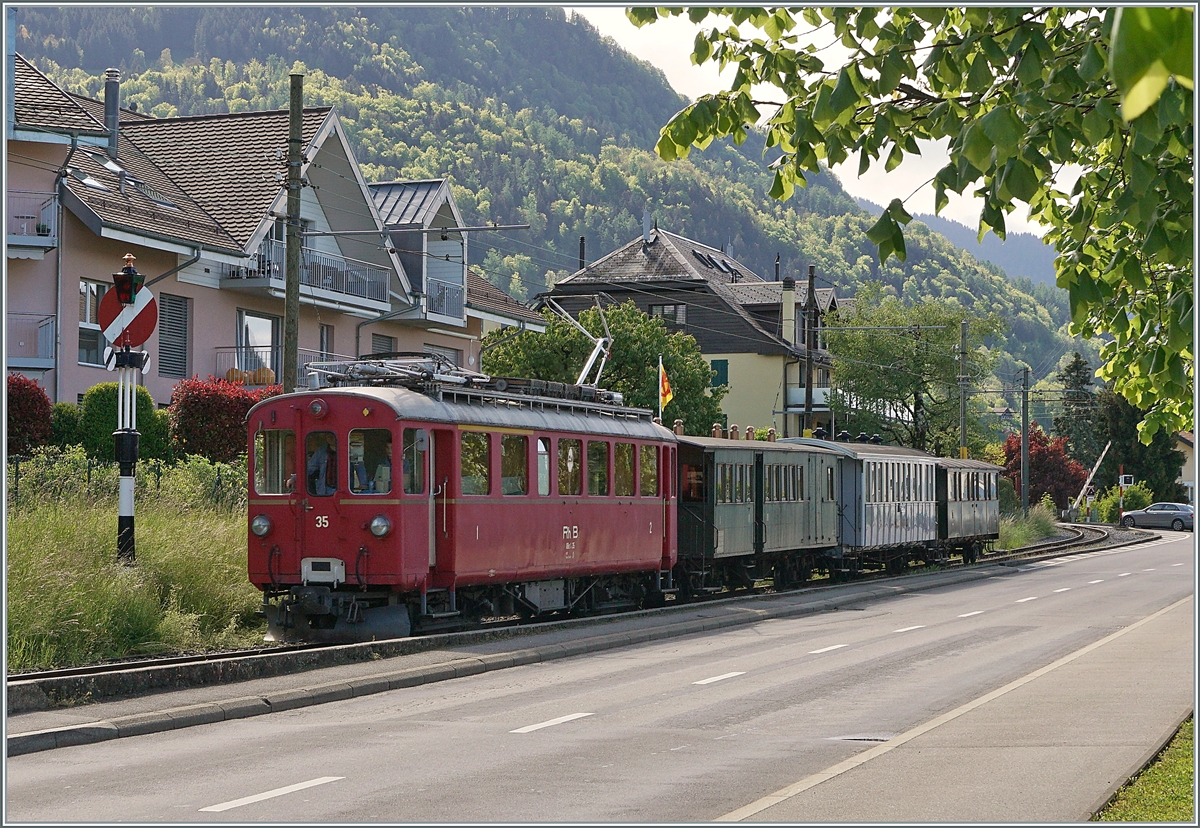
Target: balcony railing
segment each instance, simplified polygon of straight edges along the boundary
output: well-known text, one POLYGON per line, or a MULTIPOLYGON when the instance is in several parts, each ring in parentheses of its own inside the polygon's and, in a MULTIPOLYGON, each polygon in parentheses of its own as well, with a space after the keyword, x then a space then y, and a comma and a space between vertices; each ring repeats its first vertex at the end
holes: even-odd
POLYGON ((433 279, 427 279, 427 297, 426 308, 428 313, 433 313, 457 319, 463 319, 465 291, 463 285, 455 284, 433 279))
MULTIPOLYGON (((786 401, 788 410, 804 409, 807 391, 805 387, 787 387, 786 401)), ((813 408, 827 409, 830 390, 829 386, 813 386, 813 408)))
MULTIPOLYGON (((248 386, 259 387, 281 382, 282 346, 222 346, 216 348, 214 376, 233 382, 238 380, 248 386)), ((299 385, 306 387, 309 383, 307 364, 316 361, 350 360, 354 357, 306 349, 298 349, 297 360, 297 379, 299 385)))
POLYGON ((8 198, 8 214, 6 218, 7 235, 9 244, 31 246, 54 247, 57 243, 57 200, 54 193, 9 190, 7 194, 8 198))
MULTIPOLYGON (((388 302, 389 270, 369 263, 326 253, 307 247, 302 247, 300 261, 300 283, 302 287, 314 288, 380 302, 388 302)), ((253 256, 249 266, 226 266, 223 279, 268 279, 282 283, 286 273, 286 244, 273 240, 266 240, 253 256)))
POLYGON ((46 314, 13 312, 6 314, 7 352, 9 367, 52 368, 54 361, 55 335, 55 316, 46 314))

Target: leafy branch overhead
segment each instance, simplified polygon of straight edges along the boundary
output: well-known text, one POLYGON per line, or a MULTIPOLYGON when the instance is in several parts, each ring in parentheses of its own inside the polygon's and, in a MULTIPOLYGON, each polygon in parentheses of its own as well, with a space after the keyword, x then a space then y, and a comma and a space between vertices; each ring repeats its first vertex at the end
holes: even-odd
MULTIPOLYGON (((931 180, 939 213, 951 192, 980 197, 979 239, 989 230, 1005 238, 1005 215, 1026 204, 1031 219, 1049 228, 1045 238, 1057 249, 1057 284, 1069 291, 1073 334, 1103 338, 1100 375, 1147 415, 1138 428, 1145 442, 1159 429, 1189 429, 1193 417, 1194 345, 1192 340, 1193 182, 1192 9, 993 8, 970 6, 958 8, 871 9, 635 8, 626 13, 637 26, 682 13, 695 23, 714 22, 697 33, 692 60, 735 69, 727 90, 704 96, 675 115, 662 129, 655 149, 663 159, 681 158, 723 136, 741 144, 751 129, 762 130, 774 175, 771 196, 785 200, 814 173, 857 157, 860 174, 880 160, 890 172, 909 154, 919 154, 918 140, 946 141, 950 160, 931 180), (839 43, 850 54, 843 65, 825 65, 815 44, 839 43), (762 88, 774 89, 774 101, 756 98, 762 88)), ((906 257, 903 230, 909 216, 895 199, 869 233, 882 259, 906 257)))

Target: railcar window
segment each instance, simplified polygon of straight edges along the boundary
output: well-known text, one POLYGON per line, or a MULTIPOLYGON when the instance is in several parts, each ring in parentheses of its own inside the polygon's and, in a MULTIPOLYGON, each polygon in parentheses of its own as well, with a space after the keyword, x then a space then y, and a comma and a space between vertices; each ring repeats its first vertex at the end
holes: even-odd
POLYGON ((619 497, 634 496, 634 444, 617 442, 614 447, 614 473, 615 495, 619 497))
POLYGON ((588 484, 587 494, 595 496, 605 496, 609 495, 608 466, 609 446, 607 442, 597 441, 589 441, 587 445, 588 484))
POLYGON ((582 495, 582 441, 577 439, 559 439, 558 444, 558 491, 560 495, 582 495))
POLYGON ((337 488, 337 449, 335 435, 331 432, 309 432, 306 439, 306 477, 308 494, 314 496, 329 496, 334 494, 337 488))
POLYGON ((350 431, 348 438, 348 451, 350 478, 350 491, 355 494, 389 493, 392 488, 392 435, 389 429, 355 429, 350 431))
POLYGON ((405 428, 402 434, 402 459, 403 491, 407 494, 423 494, 425 490, 426 462, 426 453, 428 445, 428 435, 425 429, 405 428))
POLYGON ((550 492, 550 438, 537 438, 537 455, 538 495, 547 496, 550 492))
POLYGON ((487 495, 490 490, 490 435, 482 432, 463 432, 461 443, 461 490, 463 495, 487 495))
POLYGON ((733 466, 734 475, 733 498, 733 502, 738 503, 742 502, 743 498, 743 467, 740 463, 733 466))
POLYGON ((831 466, 826 468, 827 478, 827 500, 832 501, 835 499, 835 483, 834 468, 831 466))
POLYGON ((527 481, 528 471, 528 437, 521 435, 504 434, 501 438, 501 491, 503 495, 525 495, 528 491, 527 481))
POLYGON ((255 434, 255 489, 258 494, 285 494, 295 490, 295 432, 289 429, 260 430, 255 434))
POLYGON ((640 496, 658 496, 659 490, 658 449, 653 445, 642 445, 640 452, 640 496))
POLYGON ((684 502, 696 502, 701 503, 705 502, 705 482, 703 468, 687 464, 683 464, 681 468, 683 482, 681 497, 684 502))
POLYGON ((764 502, 770 502, 774 500, 774 466, 768 466, 765 468, 764 481, 764 502))

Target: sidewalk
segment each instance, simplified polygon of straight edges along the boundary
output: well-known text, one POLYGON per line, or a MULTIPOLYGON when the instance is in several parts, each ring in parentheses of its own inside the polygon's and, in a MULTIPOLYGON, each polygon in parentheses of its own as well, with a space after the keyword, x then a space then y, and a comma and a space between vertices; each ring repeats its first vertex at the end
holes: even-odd
POLYGON ((1194 595, 1176 604, 934 720, 721 818, 725 821, 774 822, 871 822, 1026 823, 1087 821, 1108 802, 1114 792, 1156 755, 1193 710, 1195 687, 1194 595))

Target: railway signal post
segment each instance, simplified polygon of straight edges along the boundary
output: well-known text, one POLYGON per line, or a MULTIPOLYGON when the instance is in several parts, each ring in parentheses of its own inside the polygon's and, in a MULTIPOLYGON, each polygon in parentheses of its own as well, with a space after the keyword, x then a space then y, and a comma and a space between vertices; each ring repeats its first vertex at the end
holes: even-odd
POLYGON ((138 457, 140 435, 136 427, 136 406, 137 372, 145 369, 149 355, 142 351, 132 351, 131 346, 142 345, 153 331, 157 321, 157 308, 150 291, 144 287, 144 277, 133 266, 134 256, 128 253, 125 257, 126 267, 113 275, 114 290, 107 293, 101 303, 98 315, 105 336, 113 345, 107 359, 112 360, 118 375, 118 416, 117 429, 114 433, 116 458, 119 465, 118 561, 129 565, 135 563, 134 514, 135 468, 138 457))

